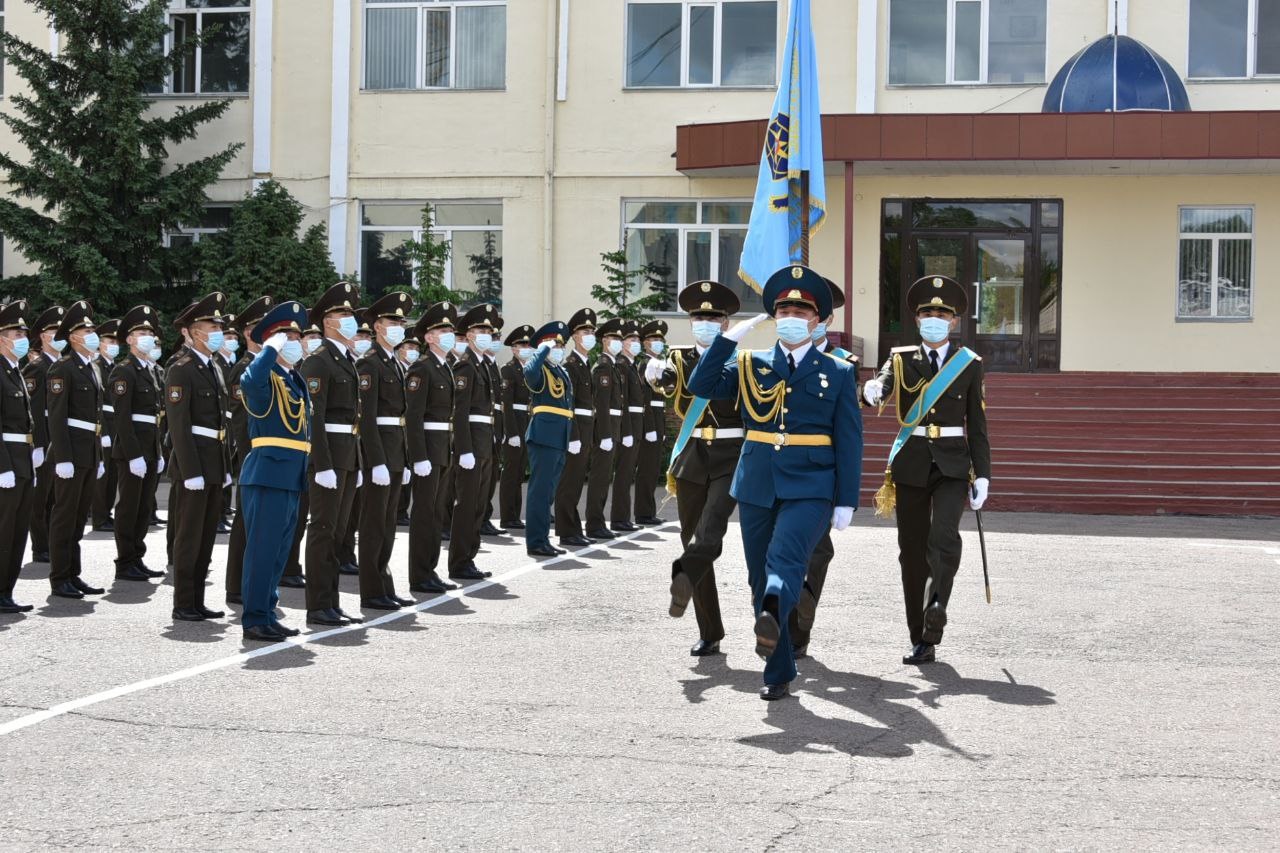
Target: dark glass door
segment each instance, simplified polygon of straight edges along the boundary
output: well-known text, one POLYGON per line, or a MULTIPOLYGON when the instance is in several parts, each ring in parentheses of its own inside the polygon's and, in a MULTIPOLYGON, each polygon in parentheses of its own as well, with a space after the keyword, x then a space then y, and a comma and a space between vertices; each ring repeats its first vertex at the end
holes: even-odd
POLYGON ((962 330, 962 341, 984 358, 986 369, 1006 372, 1023 372, 1031 369, 1028 354, 1032 351, 1030 337, 1032 327, 1027 276, 1031 242, 1029 236, 971 235, 971 275, 967 280, 970 284, 970 313, 962 330))

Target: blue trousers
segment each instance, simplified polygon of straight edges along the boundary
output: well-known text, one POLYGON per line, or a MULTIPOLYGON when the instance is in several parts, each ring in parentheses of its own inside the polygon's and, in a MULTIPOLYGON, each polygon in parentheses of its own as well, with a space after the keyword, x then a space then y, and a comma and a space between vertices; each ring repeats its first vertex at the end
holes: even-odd
POLYGON ((792 681, 797 675, 788 623, 790 614, 798 602, 810 557, 818 542, 829 529, 833 505, 830 500, 806 499, 802 500, 776 500, 771 508, 740 503, 738 508, 749 581, 752 590, 754 613, 761 614, 765 597, 776 596, 778 604, 777 615, 781 633, 776 649, 765 663, 764 684, 780 684, 792 681))
POLYGON ((243 564, 242 595, 244 604, 242 623, 244 627, 267 626, 277 622, 274 610, 278 602, 277 587, 289 558, 294 532, 298 519, 299 492, 254 485, 244 485, 239 488, 245 522, 245 550, 243 564))
POLYGON ((527 446, 530 469, 526 505, 526 547, 531 548, 550 545, 550 531, 552 508, 557 488, 565 463, 566 450, 531 442, 527 446))

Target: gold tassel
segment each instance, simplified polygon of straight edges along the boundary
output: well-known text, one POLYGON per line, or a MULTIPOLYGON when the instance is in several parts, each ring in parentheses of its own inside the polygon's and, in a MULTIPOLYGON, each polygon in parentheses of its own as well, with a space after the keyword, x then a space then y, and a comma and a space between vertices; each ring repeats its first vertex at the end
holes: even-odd
POLYGON ((666 490, 669 496, 675 496, 677 491, 677 484, 676 477, 668 470, 666 477, 666 490))
POLYGON ((891 518, 894 514, 896 503, 896 488, 893 481, 891 469, 886 469, 884 483, 876 493, 874 497, 875 515, 884 518, 891 518))

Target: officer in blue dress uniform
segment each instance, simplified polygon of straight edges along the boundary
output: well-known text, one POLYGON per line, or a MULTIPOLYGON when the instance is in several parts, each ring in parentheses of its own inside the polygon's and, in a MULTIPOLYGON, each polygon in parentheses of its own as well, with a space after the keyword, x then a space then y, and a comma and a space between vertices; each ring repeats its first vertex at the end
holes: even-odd
POLYGON ((731 490, 739 505, 739 514, 755 614, 756 651, 766 660, 761 698, 772 701, 784 697, 796 673, 788 619, 798 600, 811 553, 830 525, 840 531, 849 525, 857 504, 861 478, 862 424, 857 398, 856 375, 848 362, 816 351, 811 338, 820 318, 831 315, 831 293, 822 276, 799 264, 781 269, 770 277, 762 294, 766 313, 742 322, 715 339, 687 381, 691 393, 713 399, 739 398, 747 433, 731 490), (768 351, 734 353, 736 343, 768 315, 775 318, 779 342, 768 351))
POLYGON ((571 436, 574 413, 573 383, 563 366, 568 328, 564 322, 551 321, 540 328, 530 340, 536 347, 535 355, 523 366, 524 382, 530 392, 529 424, 524 437, 530 464, 526 518, 527 553, 531 556, 555 557, 566 552, 550 544, 551 508, 565 463, 565 458, 571 436))
POLYGON ((307 322, 307 312, 299 302, 284 302, 270 311, 251 331, 252 340, 263 348, 240 376, 241 399, 249 418, 250 449, 242 467, 239 486, 244 512, 246 541, 242 585, 244 639, 276 642, 299 632, 285 627, 276 619, 277 587, 289 557, 301 494, 307 489, 307 468, 310 451, 310 402, 304 378, 293 368, 305 355, 300 335, 307 322))

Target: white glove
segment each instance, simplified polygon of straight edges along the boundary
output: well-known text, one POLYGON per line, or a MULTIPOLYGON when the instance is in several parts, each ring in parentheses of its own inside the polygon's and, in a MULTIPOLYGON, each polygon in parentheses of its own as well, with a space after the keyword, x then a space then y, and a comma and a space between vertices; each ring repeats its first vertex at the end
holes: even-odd
POLYGON ((656 443, 658 440, 658 435, 656 431, 650 431, 645 433, 644 437, 646 442, 651 443, 656 443))
POLYGON ((105 474, 105 464, 101 461, 97 463, 97 466, 95 478, 100 480, 105 474))
POLYGON ((854 507, 844 506, 838 506, 834 508, 831 525, 836 531, 843 531, 850 525, 854 511, 854 507))
POLYGON ((614 445, 611 437, 606 438, 602 439, 599 445, 600 450, 607 452, 612 452, 614 445))
POLYGON ((474 454, 470 453, 464 453, 459 458, 459 466, 466 470, 471 470, 475 468, 476 462, 474 454))
POLYGON ((430 460, 424 460, 413 464, 413 473, 420 477, 426 477, 431 475, 432 467, 430 460))
POLYGON ((100 443, 103 448, 111 448, 111 437, 106 435, 101 437, 100 443))
POLYGON ((55 467, 55 472, 56 476, 62 479, 71 479, 74 475, 74 465, 68 461, 63 463, 58 463, 55 467))
POLYGON ((578 455, 581 451, 581 440, 573 440, 568 443, 567 449, 569 454, 574 455, 578 455))
POLYGON ((362 471, 357 471, 356 486, 357 489, 362 488, 364 480, 362 471))
POLYGON ((662 377, 666 369, 666 365, 665 361, 655 358, 651 358, 646 365, 645 370, 645 381, 652 383, 659 381, 662 377))
POLYGON ((166 463, 164 457, 158 457, 157 462, 157 473, 161 474, 165 471, 166 467, 166 463))
POLYGON ((45 449, 37 447, 32 449, 32 462, 33 468, 40 468, 44 464, 45 458, 45 449))
POLYGON ((140 457, 129 460, 128 464, 130 473, 137 478, 141 478, 145 476, 147 467, 145 459, 140 457))
POLYGON ((873 379, 866 382, 863 389, 863 399, 870 405, 874 406, 879 405, 883 397, 883 383, 877 379, 873 379))
POLYGON ((389 486, 391 481, 389 470, 385 464, 381 464, 374 467, 371 471, 371 477, 373 485, 382 486, 389 486))
POLYGON ((205 489, 205 480, 202 475, 184 480, 183 484, 186 489, 193 491, 201 491, 205 489))
POLYGON ((976 478, 971 487, 970 504, 971 508, 976 511, 981 509, 987 499, 989 490, 989 479, 985 478, 976 478))
POLYGON ((634 445, 634 439, 632 435, 627 435, 622 437, 621 442, 624 447, 629 448, 634 445))
POLYGON ((554 347, 555 345, 554 341, 550 340, 544 340, 538 345, 538 349, 541 350, 548 351, 554 347))
POLYGON ((727 331, 723 333, 723 336, 734 342, 741 342, 748 332, 757 325, 770 318, 768 314, 762 313, 745 320, 738 322, 727 331))
POLYGON ((331 469, 318 471, 314 475, 315 484, 321 487, 332 490, 337 489, 337 479, 336 472, 331 469))
POLYGON ((507 441, 508 445, 515 448, 519 448, 521 445, 521 439, 519 435, 515 435, 510 437, 507 441))
POLYGON ((0 474, 0 489, 11 489, 16 487, 16 475, 14 471, 8 471, 0 474))
POLYGON ((229 487, 232 483, 233 478, 231 474, 228 473, 224 475, 223 488, 229 487))
POLYGON ((272 348, 278 352, 280 352, 287 341, 287 335, 283 332, 277 332, 266 340, 265 345, 272 348))
POLYGON ((404 468, 402 474, 402 485, 407 485, 410 483, 412 476, 412 471, 408 468, 404 468))

